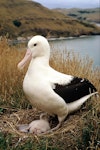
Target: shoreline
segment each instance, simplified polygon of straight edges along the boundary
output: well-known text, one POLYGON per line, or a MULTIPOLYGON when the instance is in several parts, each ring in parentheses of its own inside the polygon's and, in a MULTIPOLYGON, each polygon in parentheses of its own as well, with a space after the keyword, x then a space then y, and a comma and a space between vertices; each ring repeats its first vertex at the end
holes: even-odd
MULTIPOLYGON (((83 35, 77 36, 63 37, 58 37, 60 38, 56 37, 51 37, 47 38, 49 42, 50 41, 52 41, 59 40, 57 41, 64 40, 70 40, 78 38, 84 38, 92 36, 100 36, 100 34, 96 34, 94 35, 83 35)), ((18 39, 14 39, 12 40, 8 39, 9 46, 10 45, 24 44, 26 43, 34 36, 29 36, 31 37, 23 38, 25 37, 21 37, 18 39)))

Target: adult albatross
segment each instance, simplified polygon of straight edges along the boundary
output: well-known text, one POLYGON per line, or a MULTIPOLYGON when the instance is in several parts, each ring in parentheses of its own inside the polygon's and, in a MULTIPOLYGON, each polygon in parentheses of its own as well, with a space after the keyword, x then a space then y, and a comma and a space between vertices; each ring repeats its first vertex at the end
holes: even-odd
POLYGON ((26 74, 23 83, 23 89, 28 99, 32 104, 33 106, 46 112, 51 115, 57 115, 59 123, 56 127, 51 130, 53 130, 58 129, 61 124, 64 120, 68 114, 79 109, 82 104, 89 98, 94 95, 98 93, 96 89, 92 83, 86 79, 76 77, 71 75, 67 75, 59 72, 55 70, 49 65, 50 49, 49 43, 45 37, 39 35, 35 35, 28 43, 28 46, 26 54, 22 61, 18 64, 18 69, 23 69, 27 61, 31 60, 26 74))

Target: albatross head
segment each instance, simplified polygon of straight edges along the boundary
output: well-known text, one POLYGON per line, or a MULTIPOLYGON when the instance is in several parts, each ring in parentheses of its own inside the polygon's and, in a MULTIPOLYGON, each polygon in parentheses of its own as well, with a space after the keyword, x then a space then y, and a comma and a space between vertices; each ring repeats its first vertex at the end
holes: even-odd
POLYGON ((50 47, 48 42, 46 38, 42 36, 38 35, 37 35, 33 37, 32 37, 30 41, 28 43, 28 47, 25 55, 21 62, 19 62, 18 67, 19 69, 23 69, 27 62, 31 60, 32 59, 34 59, 38 57, 44 57, 48 59, 49 59, 50 53, 50 47))

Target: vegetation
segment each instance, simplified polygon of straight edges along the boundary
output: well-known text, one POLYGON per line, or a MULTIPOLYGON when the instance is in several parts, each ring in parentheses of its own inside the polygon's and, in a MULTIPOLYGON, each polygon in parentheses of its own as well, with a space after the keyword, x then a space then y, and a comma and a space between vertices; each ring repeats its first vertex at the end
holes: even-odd
POLYGON ((99 29, 96 27, 85 26, 79 21, 56 11, 57 12, 55 12, 44 7, 38 3, 31 1, 21 0, 15 1, 17 0, 2 0, 4 1, 0 1, 0 36, 8 34, 9 36, 9 38, 16 38, 19 36, 25 37, 30 36, 37 34, 40 34, 46 36, 60 37, 65 36, 78 36, 84 34, 86 35, 91 34, 100 34, 100 29, 99 29))
POLYGON ((20 27, 21 26, 21 22, 17 20, 14 20, 13 23, 16 27, 20 27))
POLYGON ((82 20, 85 21, 83 20, 90 22, 100 23, 100 19, 99 14, 100 13, 99 10, 100 8, 96 8, 84 9, 72 8, 74 9, 56 9, 56 11, 61 12, 66 15, 69 16, 73 17, 74 18, 78 19, 82 21, 82 20))
MULTIPOLYGON (((6 38, 3 38, 0 42, 0 150, 39 150, 82 150, 86 149, 93 150, 99 150, 100 146, 100 130, 99 126, 100 122, 100 97, 93 97, 85 103, 80 110, 73 114, 67 117, 66 121, 65 121, 60 129, 50 134, 37 136, 32 134, 27 134, 21 133, 17 130, 16 126, 19 124, 28 123, 37 118, 39 118, 41 111, 34 108, 25 97, 23 93, 22 84, 23 78, 25 74, 27 67, 21 72, 17 70, 17 66, 18 62, 22 59, 25 52, 24 50, 19 51, 18 49, 24 49, 20 46, 16 47, 9 46, 6 38)), ((62 51, 64 52, 57 51, 54 47, 51 46, 53 50, 50 61, 51 66, 60 71, 65 73, 87 78, 94 84, 100 94, 100 68, 95 68, 93 69, 92 65, 92 61, 88 57, 81 59, 78 54, 74 54, 73 52, 62 51)), ((53 121, 55 122, 51 122, 51 126, 57 122, 53 121)))

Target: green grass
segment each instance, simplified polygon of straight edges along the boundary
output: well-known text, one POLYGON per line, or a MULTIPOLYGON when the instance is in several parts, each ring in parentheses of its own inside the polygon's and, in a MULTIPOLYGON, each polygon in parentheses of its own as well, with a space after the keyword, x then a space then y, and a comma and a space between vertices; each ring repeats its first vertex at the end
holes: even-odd
POLYGON ((34 138, 31 137, 27 138, 22 138, 18 137, 20 138, 13 136, 15 135, 9 134, 5 134, 1 132, 0 133, 0 150, 61 150, 63 149, 57 146, 59 145, 57 145, 51 142, 53 142, 49 137, 48 139, 44 137, 43 137, 38 141, 34 138))

